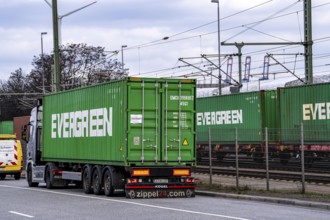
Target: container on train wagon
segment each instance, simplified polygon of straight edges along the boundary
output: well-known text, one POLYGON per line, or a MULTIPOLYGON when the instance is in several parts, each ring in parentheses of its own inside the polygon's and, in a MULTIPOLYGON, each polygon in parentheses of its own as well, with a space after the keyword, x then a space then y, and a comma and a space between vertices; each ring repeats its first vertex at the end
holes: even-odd
POLYGON ((280 113, 281 141, 288 144, 301 144, 301 126, 303 123, 303 135, 305 144, 322 144, 329 145, 330 143, 330 83, 321 83, 323 84, 318 84, 281 88, 278 89, 278 93, 280 113))
POLYGON ((212 141, 221 144, 231 144, 235 142, 235 133, 236 127, 238 134, 238 142, 241 144, 247 144, 260 143, 265 140, 264 134, 264 128, 266 127, 270 128, 269 141, 277 141, 277 135, 273 128, 277 128, 277 96, 276 91, 272 90, 270 91, 262 91, 216 96, 197 99, 197 139, 198 143, 207 143, 209 138, 208 128, 211 128, 212 141))
MULTIPOLYGON (((30 116, 20 116, 18 117, 14 117, 13 120, 14 124, 13 128, 14 130, 14 134, 16 134, 18 140, 24 139, 22 137, 22 130, 23 126, 28 124, 30 119, 30 116)), ((25 152, 24 149, 23 151, 25 152)))
POLYGON ((1 121, 0 124, 0 134, 13 134, 13 121, 1 121))

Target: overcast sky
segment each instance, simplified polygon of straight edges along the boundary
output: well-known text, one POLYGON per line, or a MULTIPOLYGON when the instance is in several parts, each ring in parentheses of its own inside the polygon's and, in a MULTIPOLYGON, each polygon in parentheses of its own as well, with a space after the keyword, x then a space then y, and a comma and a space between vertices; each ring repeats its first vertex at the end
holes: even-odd
MULTIPOLYGON (((207 0, 99 0, 93 5, 62 19, 61 39, 63 44, 76 43, 84 43, 94 46, 102 46, 108 51, 120 50, 122 45, 128 45, 124 52, 125 67, 129 69, 130 76, 159 76, 163 77, 199 74, 197 69, 192 67, 185 67, 186 63, 177 60, 182 58, 189 63, 206 70, 212 66, 204 59, 199 58, 201 54, 216 55, 218 50, 217 37, 217 4, 207 0), (169 36, 167 40, 162 39, 169 36)), ((220 0, 221 34, 221 40, 228 43, 239 42, 300 42, 304 40, 303 25, 303 1, 295 0, 220 0)), ((21 67, 26 75, 30 72, 33 57, 41 54, 41 47, 40 32, 48 32, 44 37, 44 52, 50 54, 53 47, 52 22, 52 10, 43 0, 1 0, 0 9, 0 79, 7 80, 10 73, 21 67)), ((329 36, 330 0, 312 0, 313 8, 314 74, 326 74, 330 68, 329 36)), ((250 55, 252 60, 251 67, 251 74, 260 74, 262 71, 264 55, 271 53, 289 69, 303 75, 303 56, 294 54, 304 53, 303 46, 243 46, 243 63, 246 56, 250 55)), ((62 15, 93 2, 93 0, 58 0, 58 14, 62 15)), ((233 54, 238 52, 235 46, 221 46, 221 54, 233 54)), ((281 66, 270 66, 270 72, 278 72, 285 71, 281 66)), ((234 57, 233 68, 233 75, 237 70, 237 57, 234 57)), ((226 58, 222 58, 223 68, 227 72, 226 58)), ((217 64, 217 57, 209 58, 217 64)), ((199 81, 209 77, 198 76, 199 81)), ((119 53, 116 57, 121 61, 121 54, 119 53)))

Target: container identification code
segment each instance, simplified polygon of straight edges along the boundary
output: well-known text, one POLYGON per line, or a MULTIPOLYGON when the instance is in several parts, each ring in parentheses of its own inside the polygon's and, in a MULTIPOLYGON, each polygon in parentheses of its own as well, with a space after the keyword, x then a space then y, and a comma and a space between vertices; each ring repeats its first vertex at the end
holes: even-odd
POLYGON ((102 108, 86 110, 53 114, 51 116, 51 138, 61 138, 96 137, 101 137, 112 136, 112 126, 113 122, 112 109, 111 106, 109 109, 105 108, 102 108))

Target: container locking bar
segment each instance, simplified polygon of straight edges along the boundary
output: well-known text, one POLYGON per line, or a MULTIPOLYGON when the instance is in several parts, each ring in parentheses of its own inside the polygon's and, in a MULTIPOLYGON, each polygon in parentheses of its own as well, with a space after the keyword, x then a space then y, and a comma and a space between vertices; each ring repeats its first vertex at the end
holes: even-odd
POLYGON ((156 81, 155 88, 155 94, 156 92, 155 97, 156 101, 155 112, 156 117, 155 120, 155 147, 154 145, 155 149, 155 162, 158 163, 158 119, 159 109, 158 102, 159 86, 158 81, 156 81))
POLYGON ((178 87, 179 89, 179 97, 178 102, 179 106, 178 107, 179 111, 179 115, 178 120, 179 118, 179 124, 178 129, 179 127, 178 134, 179 138, 178 139, 178 145, 179 149, 178 156, 178 162, 181 163, 181 140, 180 142, 181 136, 181 101, 182 89, 182 85, 180 80, 178 87))
POLYGON ((168 83, 166 80, 165 87, 165 161, 167 164, 168 160, 168 148, 171 146, 168 146, 168 83))
POLYGON ((145 140, 144 135, 145 137, 144 132, 144 120, 145 116, 144 109, 145 111, 144 107, 145 101, 144 103, 145 93, 145 84, 143 80, 141 84, 142 90, 142 135, 141 133, 142 137, 143 142, 142 140, 141 158, 141 162, 144 163, 144 144, 145 140))

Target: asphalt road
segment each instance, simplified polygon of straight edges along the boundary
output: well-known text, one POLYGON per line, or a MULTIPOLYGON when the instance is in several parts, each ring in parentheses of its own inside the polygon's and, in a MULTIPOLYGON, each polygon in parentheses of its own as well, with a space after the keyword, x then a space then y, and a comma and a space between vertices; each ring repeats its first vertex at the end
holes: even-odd
POLYGON ((103 220, 107 219, 116 220, 118 219, 151 220, 186 220, 201 219, 205 220, 212 219, 231 219, 235 220, 254 219, 265 219, 269 220, 274 219, 295 219, 299 220, 308 219, 328 220, 330 215, 330 211, 292 206, 249 201, 245 201, 199 196, 192 198, 162 199, 136 199, 132 200, 124 197, 110 197, 90 195, 83 194, 82 189, 71 187, 64 189, 47 190, 44 185, 34 188, 29 188, 25 179, 18 180, 8 179, 0 181, 0 219, 9 220, 41 219, 50 220, 54 219, 77 220, 84 219, 103 220))

